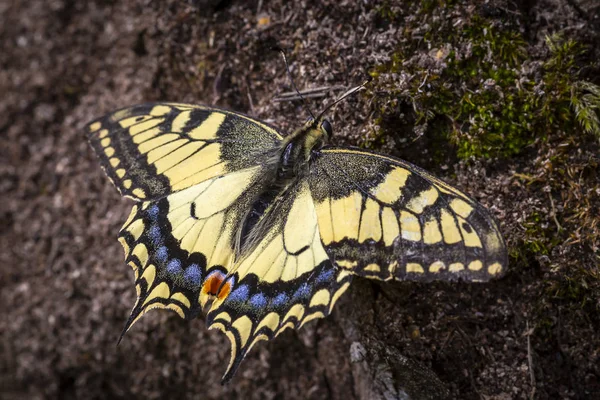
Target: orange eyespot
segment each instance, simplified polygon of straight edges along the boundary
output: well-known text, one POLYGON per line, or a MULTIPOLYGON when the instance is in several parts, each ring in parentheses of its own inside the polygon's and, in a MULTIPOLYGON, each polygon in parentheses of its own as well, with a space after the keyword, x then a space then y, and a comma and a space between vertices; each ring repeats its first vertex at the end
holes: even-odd
POLYGON ((204 282, 202 286, 202 292, 211 296, 216 296, 220 300, 221 300, 227 297, 231 291, 233 283, 233 277, 225 281, 226 275, 219 271, 213 271, 207 278, 204 282))
POLYGON ((217 294, 217 299, 221 300, 227 297, 231 291, 231 279, 226 281, 221 285, 221 286, 217 294))
POLYGON ((219 271, 213 271, 207 278, 204 282, 202 288, 202 292, 214 296, 216 295, 223 282, 225 277, 223 273, 219 271))

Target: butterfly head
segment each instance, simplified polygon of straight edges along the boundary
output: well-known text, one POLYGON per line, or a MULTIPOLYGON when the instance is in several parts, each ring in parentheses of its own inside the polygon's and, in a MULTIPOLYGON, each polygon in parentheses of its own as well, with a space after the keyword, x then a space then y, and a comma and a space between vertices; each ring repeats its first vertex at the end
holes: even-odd
POLYGON ((325 133, 327 138, 329 139, 332 136, 333 132, 331 123, 326 119, 323 119, 320 126, 321 130, 325 133))
POLYGON ((300 165, 306 163, 311 157, 313 150, 317 150, 325 145, 332 134, 332 127, 329 121, 321 117, 317 118, 310 118, 298 129, 293 133, 285 138, 280 148, 282 165, 287 168, 292 165, 300 165))
POLYGON ((326 141, 332 137, 333 133, 333 129, 331 123, 326 119, 322 115, 316 119, 312 117, 308 118, 303 127, 302 130, 309 133, 311 135, 317 137, 322 137, 326 141))
POLYGON ((321 116, 317 119, 313 118, 309 118, 303 127, 299 131, 299 137, 302 137, 303 146, 308 153, 313 149, 321 147, 327 143, 333 133, 332 126, 329 121, 321 116))

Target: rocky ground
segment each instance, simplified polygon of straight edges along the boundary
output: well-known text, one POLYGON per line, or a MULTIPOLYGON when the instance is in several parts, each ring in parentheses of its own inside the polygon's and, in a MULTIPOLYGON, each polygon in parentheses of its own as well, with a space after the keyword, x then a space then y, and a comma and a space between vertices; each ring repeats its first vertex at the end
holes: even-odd
POLYGON ((0 398, 39 398, 350 399, 395 398, 526 399, 583 399, 600 397, 600 157, 598 113, 600 106, 600 6, 592 0, 467 1, 431 0, 420 2, 368 1, 92 1, 1 1, 0 5, 0 219, 0 332, 0 398), (336 143, 376 149, 421 165, 473 195, 494 213, 509 245, 511 269, 503 279, 486 284, 383 284, 357 279, 330 317, 253 348, 231 385, 218 384, 230 356, 225 335, 206 331, 201 319, 187 322, 168 312, 152 312, 136 325, 118 348, 115 344, 135 298, 131 269, 122 263, 122 248, 114 238, 132 206, 108 182, 85 140, 84 123, 116 108, 146 101, 164 100, 205 103, 247 113, 289 132, 303 122, 307 114, 298 101, 276 101, 292 89, 279 54, 268 50, 276 44, 288 50, 291 71, 300 90, 322 88, 307 102, 314 111, 371 75, 368 89, 330 111, 336 143))

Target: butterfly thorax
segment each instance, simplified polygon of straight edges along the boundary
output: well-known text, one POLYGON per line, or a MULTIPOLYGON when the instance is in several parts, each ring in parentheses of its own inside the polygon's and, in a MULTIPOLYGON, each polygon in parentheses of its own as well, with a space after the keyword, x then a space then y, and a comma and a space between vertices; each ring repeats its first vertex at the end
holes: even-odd
POLYGON ((279 161, 278 175, 278 179, 291 179, 300 175, 305 171, 308 165, 313 149, 322 147, 325 143, 327 139, 327 133, 322 127, 322 121, 317 121, 309 120, 306 124, 287 137, 282 143, 282 149, 279 161))
POLYGON ((321 128, 323 122, 310 120, 306 124, 284 139, 276 151, 275 156, 277 160, 277 172, 272 177, 270 181, 265 183, 262 191, 255 200, 241 226, 238 236, 236 259, 242 258, 244 254, 250 253, 255 247, 260 239, 265 236, 275 221, 272 216, 284 200, 290 196, 290 191, 295 187, 297 182, 308 174, 312 151, 323 146, 328 136, 327 132, 321 128))

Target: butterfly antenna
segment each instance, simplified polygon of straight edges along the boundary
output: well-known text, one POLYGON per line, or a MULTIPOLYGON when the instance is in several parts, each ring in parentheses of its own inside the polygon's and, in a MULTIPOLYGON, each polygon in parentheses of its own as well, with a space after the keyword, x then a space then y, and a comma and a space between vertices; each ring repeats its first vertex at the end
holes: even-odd
POLYGON ((274 50, 280 52, 284 61, 287 73, 290 80, 293 88, 300 98, 305 108, 314 120, 316 118, 308 106, 307 102, 298 89, 295 83, 290 70, 285 51, 281 48, 279 47, 275 47, 274 50))
POLYGON ((330 104, 325 107, 318 116, 315 120, 319 120, 325 113, 326 112, 334 106, 346 98, 356 93, 364 88, 371 81, 371 77, 369 77, 369 78, 359 85, 350 89, 344 93, 337 99, 330 104))

